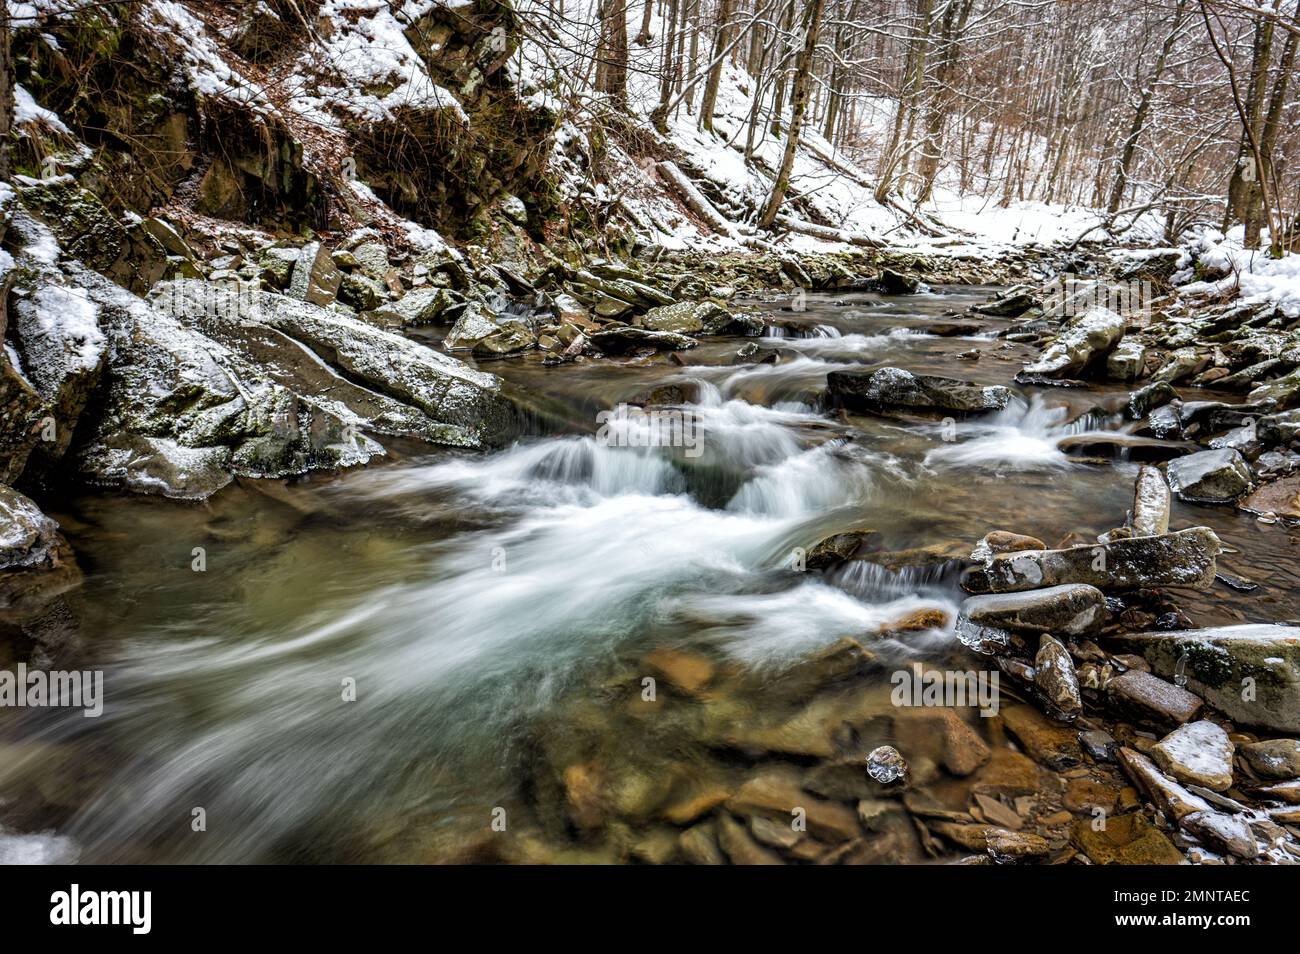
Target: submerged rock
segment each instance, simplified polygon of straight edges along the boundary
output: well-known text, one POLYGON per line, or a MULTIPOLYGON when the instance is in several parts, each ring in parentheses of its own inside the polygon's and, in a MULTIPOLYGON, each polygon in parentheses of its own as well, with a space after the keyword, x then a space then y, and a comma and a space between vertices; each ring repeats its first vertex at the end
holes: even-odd
POLYGON ((1068 584, 1088 584, 1101 589, 1129 589, 1154 586, 1183 586, 1206 588, 1212 585, 1221 544, 1214 532, 1205 526, 1156 536, 1119 539, 1104 544, 1085 545, 1059 550, 1022 551, 993 557, 963 574, 962 585, 969 592, 980 594, 1014 592, 1068 584))
POLYGON ((1224 448, 1203 451, 1173 460, 1167 466, 1169 484, 1180 499, 1194 502, 1217 503, 1230 502, 1250 491, 1252 484, 1250 469, 1236 449, 1224 448))
POLYGON ((1036 709, 1027 705, 1010 705, 1003 707, 1000 713, 1006 728, 1033 760, 1054 770, 1061 771, 1079 764, 1082 760, 1082 752, 1076 730, 1051 721, 1036 709))
POLYGON ((1300 521, 1300 475, 1293 475, 1274 480, 1263 484, 1237 504, 1241 509, 1252 513, 1269 514, 1289 520, 1300 521))
POLYGON ((1232 759, 1234 747, 1226 732, 1216 724, 1202 720, 1181 726, 1166 736, 1151 749, 1151 757, 1162 770, 1182 782, 1202 786, 1216 792, 1226 791, 1232 784, 1232 759))
POLYGON ((1120 646, 1141 654, 1159 674, 1180 681, 1240 725, 1253 725, 1284 732, 1300 732, 1300 627, 1263 624, 1249 624, 1205 629, 1127 634, 1114 637, 1120 646))
POLYGON ((1104 307, 1096 307, 1068 321, 1053 341, 1037 360, 1024 367, 1023 374, 1062 378, 1074 377, 1086 370, 1093 361, 1109 354, 1125 334, 1126 322, 1122 316, 1104 307))
POLYGON ((851 408, 903 407, 976 414, 1005 408, 1010 401, 1010 390, 1001 386, 979 386, 955 379, 915 373, 897 367, 887 367, 869 371, 831 371, 827 378, 828 394, 838 403, 851 408))
POLYGON ((1093 819, 1080 819, 1071 830, 1072 842, 1096 865, 1179 865, 1186 860, 1165 834, 1155 827, 1140 813, 1130 813, 1108 819, 1105 827, 1099 830, 1093 828, 1093 819))

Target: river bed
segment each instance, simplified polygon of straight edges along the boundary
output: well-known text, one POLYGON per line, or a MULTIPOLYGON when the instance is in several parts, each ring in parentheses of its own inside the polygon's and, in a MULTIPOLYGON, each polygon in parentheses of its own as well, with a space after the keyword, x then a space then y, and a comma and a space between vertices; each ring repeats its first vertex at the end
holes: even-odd
MULTIPOLYGON (((812 295, 800 312, 778 301, 757 304, 776 324, 763 339, 711 338, 673 362, 667 355, 546 367, 539 352, 481 366, 570 409, 571 433, 523 435, 514 447, 488 454, 403 446, 384 464, 291 483, 240 481, 201 504, 95 493, 48 505, 76 552, 87 582, 66 598, 76 624, 75 665, 105 671, 106 706, 100 719, 49 710, 7 711, 0 719, 0 795, 8 828, 47 833, 28 845, 38 855, 89 862, 422 861, 478 859, 493 838, 517 840, 506 860, 626 861, 616 843, 645 833, 637 813, 683 789, 732 784, 751 768, 752 753, 714 742, 800 705, 800 688, 782 681, 795 665, 845 636, 860 637, 927 609, 952 616, 962 598, 949 562, 994 528, 1083 543, 1125 521, 1137 464, 1073 460, 1056 446, 1061 437, 1120 428, 1127 388, 1021 389, 1011 408, 977 421, 827 412, 820 399, 830 369, 883 363, 990 384, 1009 384, 1032 350, 994 338, 997 318, 979 336, 941 337, 921 332, 927 323, 986 298, 991 288, 941 288, 918 296, 812 295), (698 443, 688 447, 614 446, 596 439, 602 412, 665 384, 683 387, 698 443), (645 700, 646 655, 665 648, 709 660, 713 688, 645 700), (872 528, 882 558, 824 574, 799 571, 798 555, 832 533, 872 528), (621 793, 618 823, 573 817, 571 765, 597 765, 621 793), (781 354, 777 364, 733 364, 737 348, 754 341, 781 354)), ((1178 607, 1199 625, 1300 619, 1294 531, 1232 510, 1175 503, 1171 526, 1211 525, 1230 549, 1219 566, 1259 587, 1177 593, 1178 607)), ((862 697, 864 719, 889 709, 887 673, 914 660, 935 661, 963 653, 948 625, 870 639, 880 676, 850 689, 862 697)))

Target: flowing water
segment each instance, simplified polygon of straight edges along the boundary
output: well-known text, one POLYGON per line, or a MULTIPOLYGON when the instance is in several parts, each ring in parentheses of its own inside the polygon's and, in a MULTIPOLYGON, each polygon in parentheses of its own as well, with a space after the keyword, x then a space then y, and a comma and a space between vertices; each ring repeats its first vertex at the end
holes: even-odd
MULTIPOLYGON (((1056 447, 1062 436, 1120 428, 1124 389, 1021 391, 1009 409, 977 422, 827 413, 819 401, 830 369, 887 363, 989 383, 1008 383, 1029 352, 991 337, 947 338, 921 333, 926 321, 986 297, 988 289, 942 289, 922 297, 811 296, 803 313, 761 305, 776 322, 760 345, 781 351, 779 364, 732 364, 740 338, 707 339, 678 365, 665 356, 548 367, 532 356, 488 365, 513 385, 567 407, 571 432, 526 437, 494 454, 402 447, 385 464, 297 483, 241 481, 201 505, 93 493, 49 508, 62 523, 88 578, 68 599, 78 635, 58 656, 61 666, 105 670, 106 703, 98 720, 59 710, 9 710, 0 722, 0 823, 0 852, 10 857, 112 861, 438 861, 501 810, 532 831, 564 827, 537 767, 566 746, 601 745, 652 775, 689 775, 714 756, 685 739, 726 732, 784 702, 774 687, 794 662, 846 635, 864 636, 921 608, 955 612, 960 596, 948 560, 995 527, 1081 542, 1124 522, 1137 465, 1073 460, 1056 447), (636 709, 644 654, 659 647, 690 647, 742 681, 734 698, 707 699, 651 724, 636 709), (601 439, 601 413, 653 386, 683 387, 680 446, 647 446, 645 418, 617 417, 601 439), (826 574, 798 572, 797 550, 847 528, 874 528, 883 557, 826 574)), ((1224 567, 1261 585, 1252 593, 1179 594, 1180 605, 1200 624, 1292 619, 1300 614, 1289 530, 1222 509, 1175 506, 1174 525, 1211 524, 1231 548, 1224 567)), ((879 639, 872 647, 886 663, 959 651, 949 629, 879 639)))

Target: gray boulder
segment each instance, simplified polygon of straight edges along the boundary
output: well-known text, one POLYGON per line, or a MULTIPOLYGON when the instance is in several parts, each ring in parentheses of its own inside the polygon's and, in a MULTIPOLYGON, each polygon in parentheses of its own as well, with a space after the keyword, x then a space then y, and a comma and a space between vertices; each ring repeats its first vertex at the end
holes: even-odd
POLYGON ((896 367, 885 367, 869 371, 839 370, 830 372, 827 379, 828 393, 836 403, 855 409, 870 409, 896 407, 959 412, 965 414, 978 414, 1005 408, 1010 400, 1010 390, 1001 386, 981 386, 950 378, 915 373, 896 367))
POLYGON ((990 627, 1006 631, 1034 635, 1046 632, 1067 636, 1082 636, 1095 633, 1106 620, 1105 595, 1094 586, 1083 584, 1067 584, 1022 592, 992 594, 968 597, 962 604, 957 626, 990 627))
POLYGON ((1224 503, 1233 501, 1251 490, 1253 481, 1250 470, 1241 454, 1233 447, 1202 451, 1170 461, 1167 467, 1168 481, 1174 493, 1182 500, 1209 503, 1224 503))
POLYGON ((685 350, 696 346, 695 340, 685 335, 667 331, 657 331, 625 325, 607 326, 591 334, 588 339, 591 344, 599 350, 608 354, 618 354, 641 348, 651 348, 670 351, 685 350))
POLYGON ((32 500, 10 487, 0 484, 0 572, 33 567, 45 562, 59 544, 58 527, 55 521, 45 515, 32 500))
POLYGON ((342 275, 328 251, 321 242, 310 242, 301 249, 293 265, 287 293, 290 297, 318 305, 326 305, 335 300, 342 280, 342 275))
POLYGON ((1127 338, 1120 341, 1107 358, 1107 377, 1112 380, 1131 382, 1142 376, 1145 367, 1146 349, 1142 343, 1127 338))
POLYGON ((476 354, 488 354, 503 355, 532 348, 537 342, 536 335, 519 319, 498 317, 482 303, 472 302, 464 310, 443 341, 444 347, 450 351, 471 351, 476 354))
POLYGON ((1167 632, 1154 632, 1116 636, 1118 644, 1143 656, 1157 673, 1181 682, 1238 723, 1289 733, 1300 732, 1300 627, 1266 624, 1247 624, 1234 626, 1167 632))
POLYGON ((1023 374, 1059 378, 1075 377, 1095 360, 1108 355, 1116 346, 1124 335, 1126 323, 1122 316, 1104 307, 1096 307, 1068 321, 1052 342, 1035 361, 1025 366, 1023 374))
POLYGON ((1162 535, 1119 539, 1103 544, 1083 545, 1061 550, 1030 550, 994 556, 963 574, 962 585, 969 592, 980 594, 1025 591, 1066 584, 1088 584, 1103 590, 1118 590, 1158 586, 1185 586, 1204 589, 1214 582, 1217 555, 1221 552, 1221 544, 1216 534, 1208 527, 1197 527, 1162 535))

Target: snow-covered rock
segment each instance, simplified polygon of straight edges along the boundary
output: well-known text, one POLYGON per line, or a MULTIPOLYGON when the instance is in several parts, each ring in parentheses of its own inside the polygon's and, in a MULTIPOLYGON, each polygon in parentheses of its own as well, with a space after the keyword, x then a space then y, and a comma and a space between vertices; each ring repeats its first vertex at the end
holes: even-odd
POLYGON ((1106 356, 1116 347, 1125 333, 1126 321, 1120 314, 1103 307, 1095 307, 1083 314, 1069 320, 1037 360, 1024 367, 1023 374, 1059 378, 1080 374, 1095 360, 1106 356))

